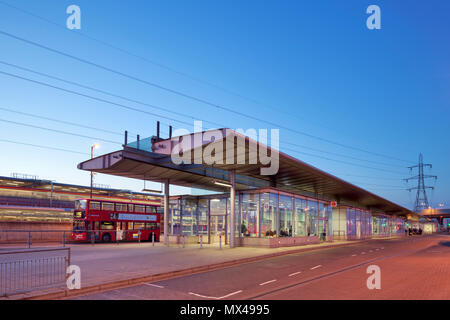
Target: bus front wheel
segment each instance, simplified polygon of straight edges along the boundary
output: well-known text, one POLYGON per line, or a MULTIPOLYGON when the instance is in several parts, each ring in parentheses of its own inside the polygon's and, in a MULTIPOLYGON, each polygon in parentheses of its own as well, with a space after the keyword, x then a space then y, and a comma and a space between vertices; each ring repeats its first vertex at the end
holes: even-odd
POLYGON ((103 242, 107 242, 106 243, 111 241, 111 235, 107 233, 105 234, 103 234, 102 239, 103 242))

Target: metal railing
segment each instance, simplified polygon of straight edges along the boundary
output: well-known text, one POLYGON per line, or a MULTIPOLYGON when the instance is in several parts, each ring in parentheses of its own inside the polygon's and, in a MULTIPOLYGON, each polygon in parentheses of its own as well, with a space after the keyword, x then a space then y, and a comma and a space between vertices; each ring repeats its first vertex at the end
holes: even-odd
POLYGON ((67 268, 70 264, 70 248, 56 248, 54 249, 28 250, 18 251, 0 252, 0 296, 5 297, 10 295, 24 293, 39 289, 44 289, 65 285, 67 277, 67 268))
POLYGON ((145 241, 154 243, 159 241, 156 231, 157 229, 148 230, 150 229, 114 230, 103 230, 78 230, 74 233, 85 233, 86 237, 83 239, 72 239, 72 235, 75 231, 53 230, 0 230, 0 248, 9 248, 13 247, 30 249, 34 246, 41 246, 47 244, 52 244, 52 246, 60 246, 64 247, 70 243, 75 243, 82 241, 93 244, 98 243, 112 242, 118 244, 123 241, 134 241, 141 242, 145 241))
POLYGON ((14 245, 18 245, 25 248, 32 248, 33 242, 38 244, 49 243, 60 244, 65 248, 66 243, 70 242, 72 234, 72 230, 4 230, 0 230, 0 247, 5 245, 9 246, 14 245))

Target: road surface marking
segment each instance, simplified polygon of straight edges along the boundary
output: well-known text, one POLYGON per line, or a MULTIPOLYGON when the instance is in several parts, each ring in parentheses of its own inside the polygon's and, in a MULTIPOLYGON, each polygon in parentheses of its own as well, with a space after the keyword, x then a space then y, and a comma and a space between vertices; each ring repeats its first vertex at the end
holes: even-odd
POLYGON ((369 252, 373 252, 373 250, 369 250, 369 252))
POLYGON ((301 273, 301 271, 297 272, 287 275, 290 276, 288 277, 294 276, 301 273))
POLYGON ((316 269, 320 267, 322 267, 322 265, 318 265, 309 269, 312 270, 316 269))
POLYGON ((360 254, 364 254, 363 255, 367 253, 363 252, 360 254))
POLYGON ((275 278, 274 280, 272 280, 259 284, 261 286, 271 283, 277 281, 275 278))
POLYGON ((352 257, 357 256, 356 254, 353 254, 352 257))
POLYGON ((242 292, 242 290, 239 290, 232 293, 225 295, 221 297, 217 297, 207 296, 202 295, 191 292, 189 292, 190 295, 194 295, 202 298, 213 299, 218 300, 223 299, 242 292))
POLYGON ((395 257, 407 255, 411 253, 418 252, 418 249, 411 250, 403 251, 401 253, 389 254, 391 255, 376 258, 372 258, 361 263, 356 264, 345 267, 339 270, 320 275, 315 277, 311 279, 302 280, 302 281, 277 288, 273 289, 270 291, 266 292, 250 297, 246 297, 247 300, 250 300, 269 296, 274 293, 281 292, 287 290, 323 279, 332 277, 344 272, 351 270, 356 269, 368 264, 372 264, 377 261, 381 261, 395 257))
POLYGON ((374 250, 378 251, 380 249, 377 248, 374 250))
POLYGON ((164 288, 164 286, 162 286, 154 284, 149 283, 145 283, 145 285, 151 286, 159 288, 164 288))

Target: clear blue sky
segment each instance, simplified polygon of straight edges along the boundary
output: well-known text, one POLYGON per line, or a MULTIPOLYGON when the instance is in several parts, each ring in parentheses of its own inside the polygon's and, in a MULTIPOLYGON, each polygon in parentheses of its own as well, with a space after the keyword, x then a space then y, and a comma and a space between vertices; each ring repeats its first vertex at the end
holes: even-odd
MULTIPOLYGON (((450 207, 449 141, 450 107, 450 2, 446 1, 218 1, 113 1, 57 0, 47 1, 0 0, 0 30, 164 86, 319 137, 392 157, 379 157, 280 129, 281 150, 317 167, 410 208, 416 195, 401 189, 408 187, 401 179, 410 176, 406 166, 416 163, 420 151, 424 154, 425 161, 434 165, 428 173, 439 175, 433 197, 433 204, 443 203, 450 207), (65 29, 67 5, 80 5, 82 14, 82 30, 65 29), (381 7, 381 30, 367 30, 365 10, 371 3, 381 7), (137 58, 91 40, 85 36, 95 38, 145 58, 137 58), (51 23, 4 5, 5 2, 47 20, 51 23)), ((76 169, 76 165, 89 157, 90 144, 101 142, 96 155, 118 150, 124 138, 120 136, 8 112, 5 108, 118 132, 128 130, 143 137, 154 134, 156 117, 127 110, 0 74, 0 119, 83 134, 94 138, 75 137, 0 121, 0 139, 74 150, 85 155, 1 142, 0 175, 19 172, 70 183, 89 185, 89 174, 76 169), (116 145, 97 138, 116 141, 116 145)), ((190 123, 195 119, 210 120, 231 128, 268 128, 268 125, 205 105, 84 64, 0 34, 0 60, 186 114, 192 117, 182 117, 59 82, 0 63, 0 70, 142 109, 190 123)), ((98 175, 95 182, 121 188, 141 190, 143 182, 98 175)), ((165 132, 169 121, 176 129, 187 125, 161 118, 165 132)))

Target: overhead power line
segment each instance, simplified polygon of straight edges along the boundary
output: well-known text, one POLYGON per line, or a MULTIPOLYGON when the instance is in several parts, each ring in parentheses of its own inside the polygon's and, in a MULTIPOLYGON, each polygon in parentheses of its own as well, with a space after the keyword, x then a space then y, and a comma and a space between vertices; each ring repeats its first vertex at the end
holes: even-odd
POLYGON ((393 171, 385 169, 367 166, 350 162, 345 161, 341 160, 333 159, 322 156, 304 152, 286 148, 283 149, 296 153, 305 155, 322 159, 341 163, 359 167, 370 169, 374 170, 387 172, 396 174, 403 175, 403 173, 393 171))
MULTIPOLYGON (((66 83, 97 92, 136 103, 149 107, 154 108, 168 112, 172 112, 169 109, 129 98, 89 86, 84 85, 76 82, 67 80, 62 78, 53 76, 46 73, 41 72, 28 68, 0 60, 0 63, 15 68, 52 79, 66 83)), ((287 142, 283 142, 283 143, 294 146, 324 153, 338 156, 360 161, 378 164, 395 167, 399 167, 403 168, 403 166, 394 165, 381 162, 364 159, 359 158, 340 154, 309 147, 297 144, 287 142)), ((197 119, 199 120, 216 125, 220 127, 227 127, 222 124, 213 122, 207 120, 197 119)), ((194 119, 194 117, 178 112, 174 112, 174 113, 183 117, 194 119)))
POLYGON ((0 106, 0 110, 1 110, 13 113, 27 116, 50 121, 69 125, 87 129, 91 130, 100 131, 106 133, 122 136, 123 136, 123 132, 118 132, 102 129, 98 127, 93 127, 76 123, 71 122, 59 119, 51 118, 34 114, 23 112, 17 110, 5 108, 0 106))
POLYGON ((306 146, 287 142, 283 142, 281 143, 299 147, 310 150, 324 153, 337 156, 355 160, 382 165, 400 168, 404 168, 404 166, 389 164, 384 162, 374 161, 346 155, 338 153, 336 153, 328 151, 324 151, 319 149, 313 148, 306 146))
MULTIPOLYGON (((95 100, 114 105, 124 108, 149 114, 156 116, 158 115, 146 111, 110 101, 81 93, 71 90, 66 89, 31 79, 6 72, 0 71, 0 73, 5 75, 17 78, 34 83, 49 87, 70 93, 89 98, 95 100)), ((384 169, 371 167, 353 163, 329 158, 299 151, 285 148, 287 150, 301 154, 308 155, 314 157, 321 158, 326 160, 338 162, 360 167, 365 168, 381 171, 399 174, 403 174, 393 171, 384 169)), ((169 119, 174 121, 183 122, 182 121, 169 118, 169 119)), ((88 136, 78 135, 81 136, 86 137, 88 136)), ((1 121, 7 121, 5 120, 0 120, 1 121)), ((91 136, 87 138, 92 138, 91 136)))
POLYGON ((164 111, 169 113, 174 114, 194 120, 201 120, 207 123, 221 127, 223 125, 207 120, 199 119, 190 115, 178 112, 168 108, 159 106, 141 101, 133 99, 104 90, 90 86, 84 85, 78 82, 72 81, 41 72, 15 64, 9 63, 5 61, 0 61, 0 63, 14 68, 32 73, 72 85, 85 89, 86 89, 113 97, 117 98, 142 105, 155 109, 164 111))
POLYGON ((74 136, 91 139, 100 141, 108 143, 121 145, 122 144, 115 141, 114 141, 97 137, 94 137, 65 131, 61 130, 48 128, 40 126, 19 122, 2 119, 0 119, 0 122, 23 126, 33 128, 47 131, 62 134, 74 136))
POLYGON ((30 82, 62 91, 69 93, 87 98, 101 102, 109 104, 122 108, 142 113, 158 118, 162 118, 181 123, 191 126, 193 124, 186 122, 158 114, 150 112, 137 108, 107 100, 82 93, 72 90, 67 89, 49 84, 44 82, 39 81, 24 77, 14 74, 2 71, 0 71, 0 75, 1 74, 16 78, 30 82))
POLYGON ((222 110, 239 115, 243 117, 267 124, 276 127, 282 128, 293 133, 309 137, 318 140, 350 149, 394 160, 410 163, 410 161, 401 159, 388 155, 386 155, 348 145, 320 137, 294 129, 244 113, 232 109, 186 93, 163 86, 156 83, 145 80, 99 64, 49 47, 33 41, 25 39, 7 32, 0 30, 0 34, 40 48, 72 59, 83 63, 109 72, 150 86, 200 103, 222 110))
POLYGON ((10 140, 6 139, 0 139, 0 142, 29 146, 38 148, 51 150, 58 151, 67 152, 77 154, 84 155, 86 156, 91 154, 88 153, 71 150, 55 147, 34 144, 17 141, 10 140))

